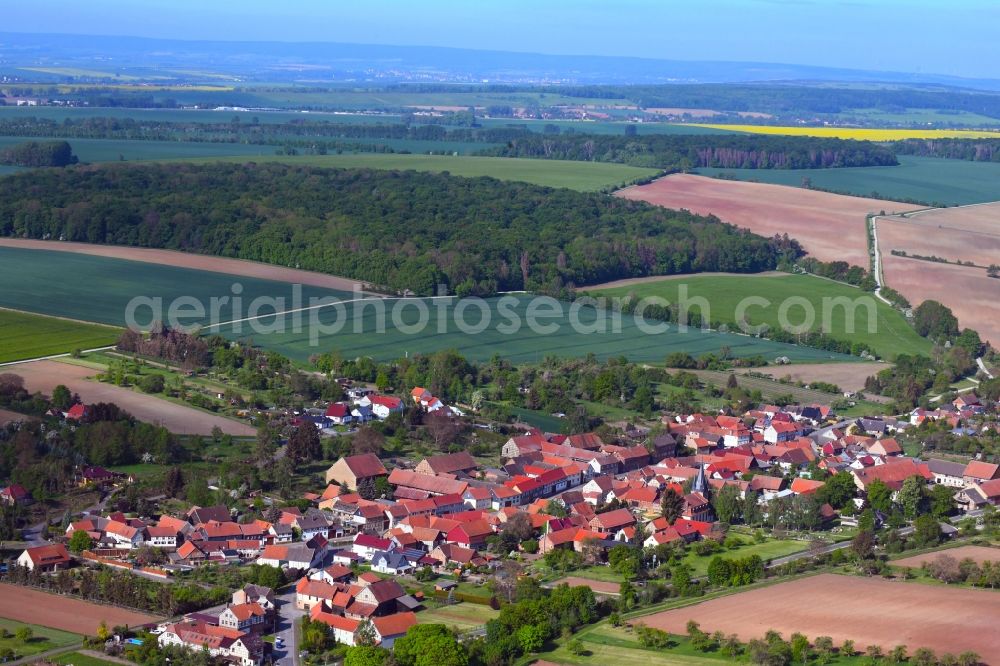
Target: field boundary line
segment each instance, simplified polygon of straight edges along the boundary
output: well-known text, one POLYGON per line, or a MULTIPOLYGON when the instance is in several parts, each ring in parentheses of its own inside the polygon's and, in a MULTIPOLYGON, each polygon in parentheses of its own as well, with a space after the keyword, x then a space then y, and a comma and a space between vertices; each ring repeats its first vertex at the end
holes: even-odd
POLYGON ((73 323, 109 328, 120 331, 123 327, 112 324, 103 323, 60 316, 0 306, 0 311, 4 311, 65 321, 73 323))
MULTIPOLYGON (((40 357, 0 363, 0 367, 5 367, 47 360, 56 360, 62 358, 70 357, 73 352, 68 352, 59 354, 40 357)), ((115 348, 116 344, 92 349, 81 350, 81 354, 91 353, 110 350, 115 348)))

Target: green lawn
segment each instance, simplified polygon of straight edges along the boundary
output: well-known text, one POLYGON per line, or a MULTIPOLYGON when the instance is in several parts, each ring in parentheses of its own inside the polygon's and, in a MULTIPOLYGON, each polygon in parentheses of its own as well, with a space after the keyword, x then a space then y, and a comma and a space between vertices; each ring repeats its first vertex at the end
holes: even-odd
MULTIPOLYGON (((272 149, 271 154, 251 158, 256 162, 276 162, 323 167, 426 171, 431 172, 448 172, 452 175, 470 177, 490 176, 502 180, 521 181, 544 186, 568 188, 581 191, 595 191, 618 186, 656 174, 657 170, 627 166, 622 164, 510 158, 438 155, 366 153, 317 156, 275 156, 272 149)), ((193 162, 251 162, 247 157, 184 159, 193 162)))
POLYGON ((878 193, 876 198, 895 200, 906 199, 949 205, 981 203, 1000 199, 1000 163, 980 162, 900 155, 898 166, 818 169, 730 169, 708 168, 698 169, 698 173, 709 176, 723 175, 735 179, 796 186, 801 186, 804 178, 809 178, 813 187, 865 197, 878 193))
POLYGON ((706 575, 709 562, 717 555, 721 557, 730 559, 748 557, 755 554, 759 556, 766 562, 771 559, 780 557, 803 551, 808 549, 808 543, 803 541, 788 539, 770 539, 760 544, 754 543, 730 550, 726 549, 718 553, 699 557, 690 546, 683 562, 691 567, 694 576, 706 575))
POLYGON ((68 652, 51 659, 53 662, 67 666, 118 666, 118 662, 113 662, 77 652, 68 652))
POLYGON ((456 628, 460 631, 472 629, 482 626, 488 621, 497 617, 500 613, 494 610, 487 605, 467 602, 462 602, 451 606, 447 605, 416 612, 418 623, 430 624, 434 623, 456 628))
POLYGON ((772 329, 781 329, 782 307, 786 308, 784 319, 788 326, 805 326, 809 319, 804 304, 808 302, 813 317, 812 330, 822 330, 835 339, 869 344, 881 357, 892 358, 897 354, 930 353, 931 343, 918 335, 899 312, 860 289, 814 276, 789 274, 778 276, 687 276, 594 291, 595 295, 622 298, 631 295, 636 298, 657 297, 675 304, 690 303, 690 312, 706 314, 710 320, 734 326, 738 325, 737 308, 743 303, 743 317, 752 327, 763 324, 772 329), (700 299, 705 299, 709 304, 704 313, 700 299), (746 299, 762 299, 755 302, 746 299))
POLYGON ((0 309, 0 340, 4 341, 0 349, 0 362, 5 362, 72 352, 75 349, 87 349, 114 344, 119 337, 120 329, 108 326, 84 323, 51 317, 0 309))
POLYGON ((24 657, 75 644, 83 640, 79 635, 37 625, 29 625, 11 620, 0 618, 0 630, 6 630, 12 635, 9 639, 0 637, 0 651, 9 648, 14 650, 18 657, 24 657), (33 637, 28 643, 22 643, 13 636, 17 629, 24 626, 30 627, 33 633, 33 637))

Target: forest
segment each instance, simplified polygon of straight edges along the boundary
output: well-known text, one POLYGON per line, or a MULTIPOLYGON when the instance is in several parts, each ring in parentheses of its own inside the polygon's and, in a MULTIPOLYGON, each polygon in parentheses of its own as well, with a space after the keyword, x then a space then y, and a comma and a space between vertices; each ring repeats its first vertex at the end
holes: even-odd
POLYGON ((1000 139, 910 139, 889 144, 892 150, 899 155, 910 155, 922 157, 936 157, 981 162, 1000 162, 1000 139))
POLYGON ((31 168, 44 167, 64 167, 78 162, 77 157, 73 154, 70 144, 65 141, 51 141, 45 142, 27 141, 0 151, 0 164, 5 165, 31 168))
POLYGON ((611 162, 670 170, 684 171, 700 167, 763 169, 799 169, 874 166, 893 166, 899 163, 890 149, 870 142, 836 139, 819 139, 811 137, 767 136, 725 135, 648 135, 644 136, 578 135, 545 136, 533 134, 511 140, 504 146, 482 152, 497 156, 611 162))
POLYGON ((461 178, 443 174, 365 170, 335 170, 276 164, 210 165, 171 164, 86 167, 18 174, 0 180, 0 235, 162 248, 255 260, 351 277, 390 291, 431 295, 440 283, 459 295, 490 295, 498 291, 527 289, 561 294, 567 287, 628 277, 716 271, 752 273, 771 269, 802 254, 799 245, 761 237, 717 220, 607 196, 483 178, 461 178))

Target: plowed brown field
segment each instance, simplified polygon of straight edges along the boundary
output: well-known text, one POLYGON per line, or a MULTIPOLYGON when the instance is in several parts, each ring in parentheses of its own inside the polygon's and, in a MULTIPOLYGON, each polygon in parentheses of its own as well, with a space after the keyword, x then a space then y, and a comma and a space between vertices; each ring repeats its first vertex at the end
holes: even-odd
POLYGON ((157 617, 115 607, 96 604, 73 598, 48 593, 15 585, 0 584, 0 617, 86 635, 95 635, 100 622, 104 620, 109 627, 126 624, 132 627, 158 621, 157 617))
POLYGON ((920 647, 956 654, 969 650, 977 652, 986 664, 1000 664, 1000 632, 996 632, 996 620, 1000 615, 1000 595, 993 591, 927 585, 870 578, 823 574, 711 600, 689 607, 662 612, 635 620, 651 627, 682 634, 686 632, 686 623, 693 619, 707 632, 736 633, 743 641, 761 637, 771 628, 787 638, 796 631, 809 637, 830 636, 836 645, 853 639, 859 649, 875 644, 887 650, 897 645, 906 645, 911 653, 920 647))
POLYGON ((799 241, 811 256, 824 261, 840 260, 867 268, 869 264, 865 218, 870 213, 911 211, 920 207, 909 204, 841 195, 779 185, 723 180, 688 174, 675 174, 657 180, 649 184, 621 189, 616 195, 676 209, 684 208, 699 214, 713 214, 722 220, 765 236, 785 233, 799 241))

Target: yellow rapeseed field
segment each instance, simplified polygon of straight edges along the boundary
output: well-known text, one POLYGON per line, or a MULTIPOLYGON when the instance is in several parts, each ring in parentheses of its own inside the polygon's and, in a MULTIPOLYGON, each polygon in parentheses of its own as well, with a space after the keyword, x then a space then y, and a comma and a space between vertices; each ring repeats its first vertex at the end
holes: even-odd
POLYGON ((867 128, 827 127, 744 125, 713 124, 691 124, 700 127, 761 134, 817 137, 877 141, 888 141, 919 138, 933 139, 938 138, 1000 138, 1000 131, 933 129, 889 129, 867 128))

